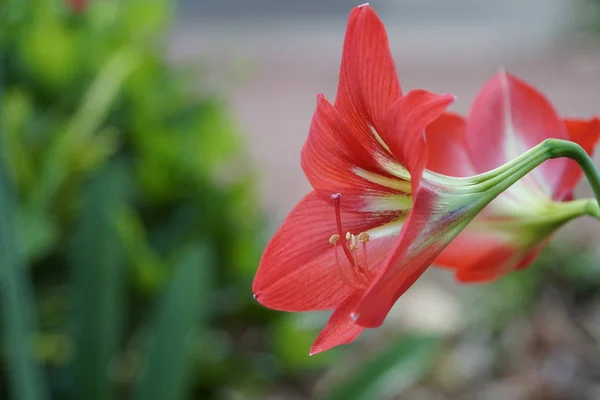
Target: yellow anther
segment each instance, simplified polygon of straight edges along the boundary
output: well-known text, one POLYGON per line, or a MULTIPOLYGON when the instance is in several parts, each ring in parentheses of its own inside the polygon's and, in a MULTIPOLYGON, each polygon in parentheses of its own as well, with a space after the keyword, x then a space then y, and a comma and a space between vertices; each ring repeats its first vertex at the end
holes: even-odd
POLYGON ((353 235, 348 231, 346 234, 346 240, 347 240, 349 241, 353 235))
POLYGON ((335 244, 339 239, 340 238, 338 234, 335 234, 330 237, 329 242, 331 244, 335 244))
POLYGON ((351 236, 350 245, 351 249, 357 247, 357 237, 354 235, 351 236))
POLYGON ((370 237, 368 233, 367 232, 363 232, 358 235, 358 241, 362 243, 368 242, 370 239, 370 237))

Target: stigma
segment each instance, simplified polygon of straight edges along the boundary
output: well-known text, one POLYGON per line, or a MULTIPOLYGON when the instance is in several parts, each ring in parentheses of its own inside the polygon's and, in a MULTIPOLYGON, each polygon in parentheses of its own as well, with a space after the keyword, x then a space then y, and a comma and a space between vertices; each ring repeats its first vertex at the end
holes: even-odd
POLYGON ((368 267, 367 244, 371 238, 367 232, 362 232, 356 235, 348 231, 344 232, 341 221, 340 200, 341 196, 339 193, 331 196, 334 202, 337 233, 333 234, 329 239, 329 243, 334 246, 335 261, 340 279, 353 288, 362 288, 366 287, 374 276, 373 272, 368 267), (341 247, 347 262, 343 265, 338 254, 338 247, 341 247))

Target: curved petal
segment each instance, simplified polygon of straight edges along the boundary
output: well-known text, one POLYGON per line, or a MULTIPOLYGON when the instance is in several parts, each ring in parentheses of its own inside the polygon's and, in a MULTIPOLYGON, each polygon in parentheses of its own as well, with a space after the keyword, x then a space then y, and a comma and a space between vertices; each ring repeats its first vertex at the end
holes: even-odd
MULTIPOLYGON (((575 142, 582 146, 585 151, 592 157, 595 147, 600 137, 600 121, 597 117, 588 120, 572 119, 565 119, 564 121, 571 141, 575 142)), ((568 160, 566 168, 560 180, 560 184, 554 196, 554 200, 563 200, 570 196, 583 175, 581 168, 574 160, 568 160)))
POLYGON ((468 151, 466 139, 466 123, 464 118, 458 114, 450 113, 445 113, 426 127, 426 134, 427 146, 429 155, 426 168, 431 171, 450 176, 461 177, 468 177, 476 174, 468 151))
POLYGON ((522 249, 515 244, 511 244, 494 233, 488 234, 474 230, 468 228, 460 234, 447 246, 435 260, 434 265, 455 269, 457 280, 464 282, 472 282, 491 281, 499 276, 516 268, 523 255, 522 249))
MULTIPOLYGON (((266 247, 253 283, 253 292, 258 302, 269 308, 286 311, 326 310, 336 307, 348 296, 352 288, 340 279, 339 270, 333 245, 329 241, 330 237, 337 232, 334 208, 320 198, 316 192, 311 192, 293 209, 266 247)), ((344 230, 357 233, 381 226, 397 218, 394 213, 384 214, 356 214, 342 211, 341 216, 344 230)), ((387 254, 392 239, 382 238, 369 243, 369 261, 372 265, 379 264, 387 254)), ((339 248, 341 264, 345 261, 339 248)))
POLYGON ((383 117, 386 112, 402 93, 396 71, 396 67, 389 48, 388 40, 384 25, 377 15, 367 3, 353 9, 348 20, 343 49, 337 95, 335 102, 335 106, 346 119, 350 120, 351 124, 368 133, 371 125, 379 132, 383 127, 383 117))
POLYGON ((362 332, 364 328, 356 324, 351 317, 351 312, 360 298, 359 293, 352 293, 335 309, 324 328, 319 334, 310 350, 311 356, 325 351, 337 346, 353 342, 362 332))
POLYGON ((456 270, 456 279, 461 282, 465 283, 484 282, 490 282, 515 269, 518 262, 523 256, 523 251, 517 251, 510 247, 499 246, 491 248, 487 254, 480 260, 468 266, 462 267, 456 270))
POLYGON ((470 268, 461 268, 456 271, 456 279, 462 283, 489 282, 495 280, 508 273, 519 269, 523 269, 532 264, 546 245, 547 241, 545 241, 532 249, 516 249, 510 246, 494 248, 487 256, 485 260, 486 264, 480 263, 473 264, 470 268))
POLYGON ((383 139, 389 147, 396 160, 407 169, 410 174, 413 193, 418 188, 428 156, 424 131, 428 125, 443 114, 446 109, 456 98, 451 95, 441 95, 423 90, 412 90, 405 96, 396 101, 386 116, 386 128, 382 133, 383 139))
POLYGON ((407 209, 411 207, 410 184, 390 174, 382 165, 388 168, 400 168, 371 131, 367 134, 348 127, 340 114, 321 94, 317 100, 317 106, 312 120, 308 138, 302 150, 301 165, 313 188, 326 198, 335 193, 342 193, 342 207, 356 211, 373 211, 371 201, 382 197, 393 198, 405 197, 405 201, 398 204, 401 209, 407 209))
POLYGON ((446 203, 452 199, 441 198, 439 194, 423 184, 417 194, 414 208, 407 218, 400 234, 394 244, 390 255, 365 293, 354 311, 354 318, 360 326, 371 328, 380 326, 396 301, 426 270, 445 247, 465 225, 469 221, 470 209, 446 203), (454 213, 447 213, 447 209, 456 209, 454 213))
MULTIPOLYGON (((527 239, 522 235, 524 230, 531 229, 523 224, 520 230, 512 230, 502 226, 505 222, 497 219, 498 225, 494 221, 486 220, 486 216, 482 212, 444 249, 434 262, 437 266, 455 269, 457 281, 466 282, 483 282, 493 280, 509 272, 527 267, 532 263, 547 244, 554 229, 550 229, 547 233, 527 239)), ((520 225, 517 223, 514 227, 518 229, 520 225)))
MULTIPOLYGON (((569 139, 564 125, 547 99, 535 89, 526 83, 504 72, 500 72, 485 84, 479 93, 469 113, 466 134, 472 160, 478 172, 485 172, 502 165, 548 138, 569 139)), ((548 196, 552 195, 559 184, 561 173, 566 167, 566 159, 554 159, 544 163, 521 181, 526 186, 528 191, 538 191, 548 196)))

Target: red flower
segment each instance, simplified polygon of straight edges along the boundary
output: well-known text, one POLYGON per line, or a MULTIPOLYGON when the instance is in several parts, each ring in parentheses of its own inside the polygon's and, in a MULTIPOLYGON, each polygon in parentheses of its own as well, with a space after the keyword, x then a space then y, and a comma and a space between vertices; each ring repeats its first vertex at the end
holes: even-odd
POLYGON ((86 8, 88 4, 89 0, 67 0, 67 2, 71 9, 74 13, 79 13, 83 12, 86 8))
MULTIPOLYGON (((560 119, 547 99, 535 89, 519 79, 503 72, 494 77, 481 89, 466 120, 457 115, 445 114, 426 129, 430 154, 429 169, 452 176, 469 176, 496 168, 549 138, 569 140, 580 144, 590 156, 600 136, 600 121, 596 118, 589 120, 560 119), (447 160, 450 153, 453 159, 447 160)), ((466 282, 491 280, 507 272, 528 266, 536 257, 556 229, 573 218, 586 213, 588 208, 597 206, 596 200, 565 201, 573 199, 573 191, 582 176, 581 168, 572 160, 560 158, 545 163, 500 195, 475 218, 469 225, 443 252, 436 260, 435 264, 455 268, 457 279, 466 282)))
POLYGON ((363 5, 354 9, 349 18, 344 45, 336 100, 332 106, 322 95, 318 98, 307 141, 302 151, 302 167, 314 190, 293 209, 266 248, 253 284, 253 291, 258 302, 270 308, 287 311, 335 310, 311 349, 314 354, 354 340, 364 329, 380 326, 394 303, 421 275, 452 240, 495 197, 541 161, 522 156, 493 171, 469 178, 458 178, 441 175, 425 169, 427 163, 444 165, 453 161, 453 153, 434 147, 430 158, 424 135, 425 128, 444 113, 454 96, 439 95, 422 90, 415 90, 402 94, 383 24, 369 6, 363 5))
MULTIPOLYGON (((415 195, 421 191, 420 180, 427 156, 423 132, 424 127, 438 117, 453 100, 453 96, 442 96, 420 90, 402 95, 383 24, 368 5, 354 8, 349 18, 342 58, 337 97, 334 106, 319 94, 308 138, 302 152, 302 166, 315 191, 307 195, 292 211, 266 248, 253 285, 255 296, 260 303, 271 308, 288 311, 296 311, 336 309, 311 350, 313 354, 354 340, 363 329, 351 317, 368 287, 375 279, 393 248, 399 249, 398 234, 410 213, 415 195)), ((407 269, 403 281, 412 283, 423 271, 422 266, 407 269)), ((423 211, 429 211, 426 203, 434 204, 434 192, 423 193, 423 211)))

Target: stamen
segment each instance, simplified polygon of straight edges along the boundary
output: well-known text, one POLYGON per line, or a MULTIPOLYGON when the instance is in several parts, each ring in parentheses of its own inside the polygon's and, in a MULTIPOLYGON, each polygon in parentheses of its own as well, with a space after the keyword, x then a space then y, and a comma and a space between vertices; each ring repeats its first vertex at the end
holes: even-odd
POLYGON ((338 274, 340 278, 343 282, 351 287, 358 289, 357 288, 357 287, 351 280, 346 277, 342 270, 342 268, 339 259, 337 249, 337 242, 339 239, 339 235, 335 234, 330 239, 330 244, 331 242, 334 246, 334 250, 335 260, 337 266, 338 274))
POLYGON ((354 266, 358 271, 360 273, 356 275, 358 275, 358 279, 362 281, 366 284, 367 282, 362 278, 366 275, 366 271, 364 267, 358 263, 357 258, 357 252, 358 248, 357 243, 357 236, 353 235, 352 234, 350 240, 349 238, 350 244, 350 249, 353 257, 352 261, 354 266))
POLYGON ((358 241, 363 244, 363 263, 365 271, 367 275, 367 276, 372 277, 373 275, 368 266, 367 257, 367 242, 369 241, 370 237, 368 233, 364 232, 358 235, 358 241))
POLYGON ((355 243, 355 237, 356 236, 352 235, 350 241, 350 246, 349 246, 352 256, 352 265, 358 268, 360 272, 360 268, 357 263, 356 256, 357 247, 355 243))
MULTIPOLYGON (((340 199, 341 194, 337 193, 332 195, 331 197, 334 201, 335 206, 336 222, 337 227, 340 237, 343 236, 343 231, 341 223, 340 199)), ((347 243, 344 241, 342 241, 341 244, 344 252, 348 260, 352 263, 353 258, 347 243)), ((349 238, 350 232, 347 232, 346 237, 347 241, 349 238)))
MULTIPOLYGON (((345 235, 345 240, 340 241, 342 248, 350 264, 350 271, 355 281, 362 285, 367 285, 369 278, 373 276, 366 265, 366 243, 369 239, 369 235, 365 232, 361 233, 358 237, 354 235, 349 231, 344 235, 341 221, 340 200, 341 194, 337 193, 330 197, 334 200, 336 220, 336 225, 338 232, 330 237, 330 242, 336 246, 340 238, 345 235), (357 251, 358 247, 357 242, 363 243, 364 266, 357 261, 357 251)), ((337 248, 334 248, 336 261, 341 279, 350 286, 355 287, 343 273, 342 268, 337 255, 337 248)))

